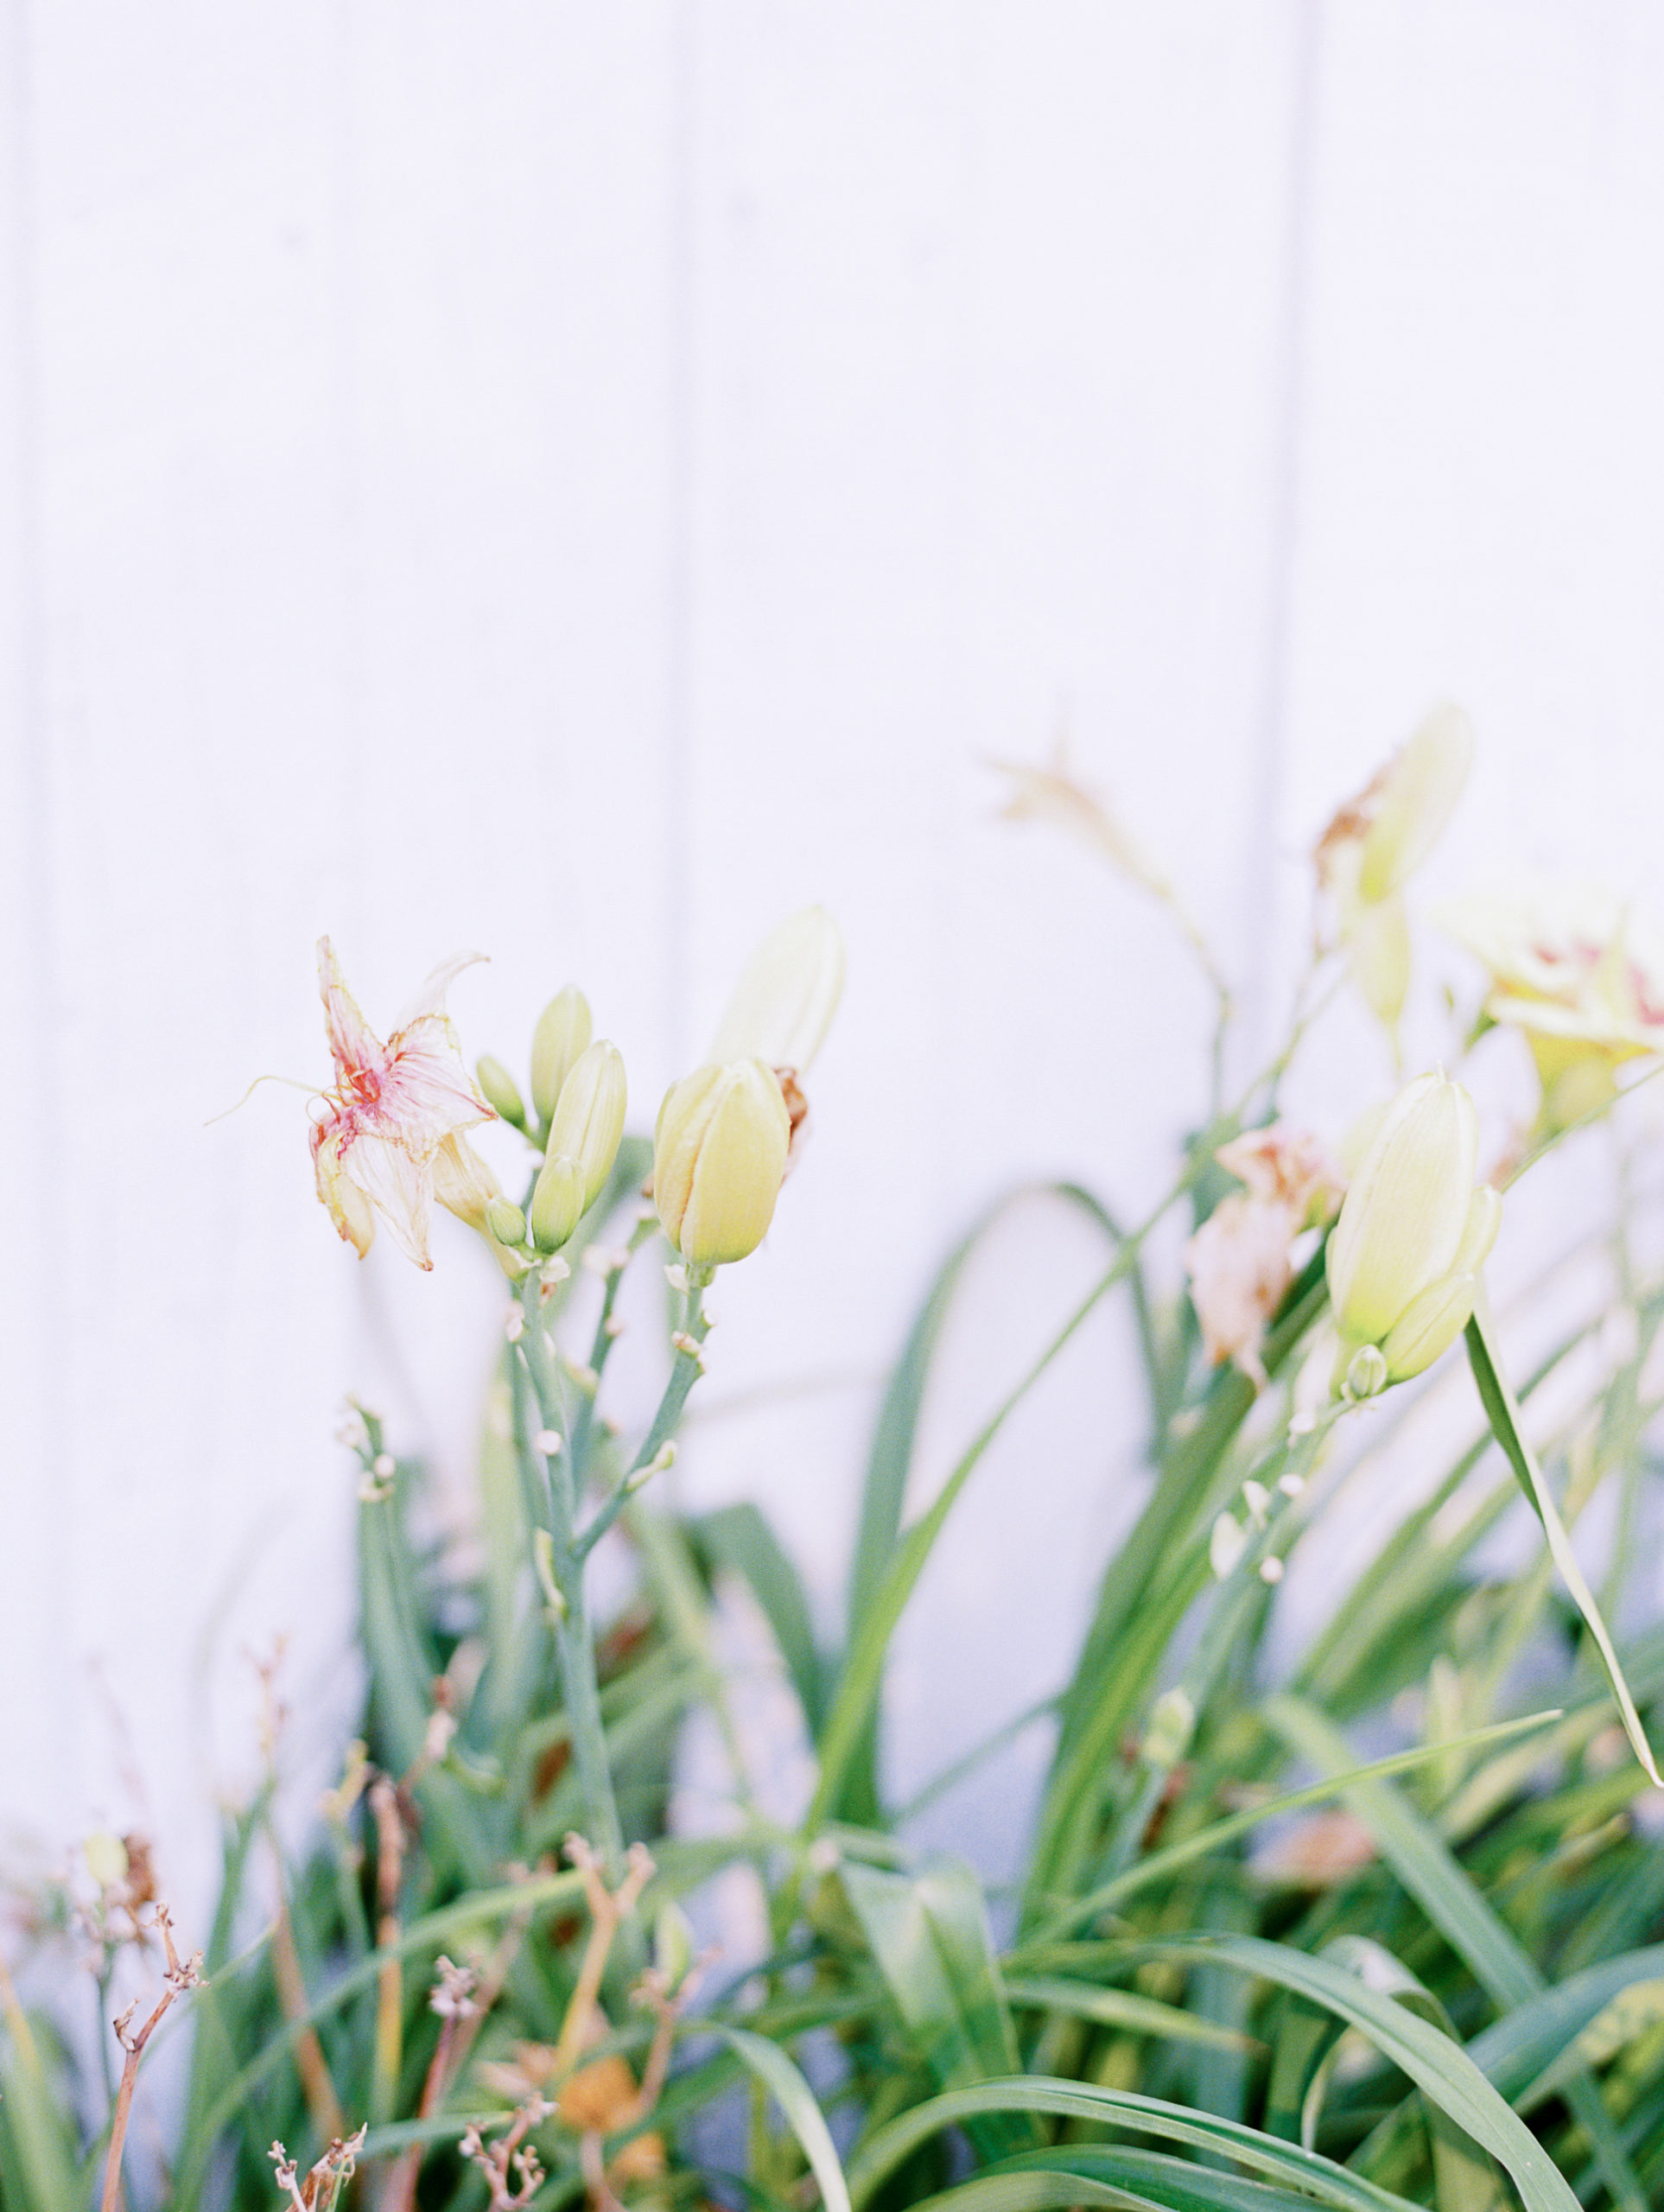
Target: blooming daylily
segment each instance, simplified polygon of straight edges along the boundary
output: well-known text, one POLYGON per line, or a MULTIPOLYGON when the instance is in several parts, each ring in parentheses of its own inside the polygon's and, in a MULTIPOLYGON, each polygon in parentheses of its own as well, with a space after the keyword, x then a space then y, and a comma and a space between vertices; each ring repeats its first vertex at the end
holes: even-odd
POLYGON ((1664 1052, 1664 944, 1606 892, 1591 887, 1531 887, 1451 903, 1438 916, 1445 927, 1482 961, 1492 980, 1484 1010, 1493 1021, 1520 1029, 1530 1046, 1543 1087, 1542 1117, 1550 1128, 1562 1128, 1615 1096, 1615 1071, 1628 1059, 1664 1052))
POLYGON ((384 1043, 374 1035, 347 989, 327 937, 318 946, 320 981, 337 1084, 320 1096, 310 1140, 319 1194, 340 1234, 363 1257, 372 1243, 378 1213, 402 1250, 422 1268, 431 1268, 427 1232, 434 1198, 471 1220, 495 1190, 489 1171, 461 1138, 460 1131, 496 1116, 466 1071, 443 1002, 452 977, 484 955, 461 955, 435 969, 401 1025, 384 1043))

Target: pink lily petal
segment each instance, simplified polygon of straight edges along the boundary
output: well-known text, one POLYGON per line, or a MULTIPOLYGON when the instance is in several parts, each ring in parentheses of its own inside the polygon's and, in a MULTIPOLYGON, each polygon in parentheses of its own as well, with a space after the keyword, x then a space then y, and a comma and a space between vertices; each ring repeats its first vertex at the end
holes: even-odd
POLYGON ((416 1160, 397 1142, 365 1131, 354 1135, 342 1147, 341 1168, 386 1221, 389 1232, 406 1255, 424 1270, 432 1270, 428 1245, 434 1179, 431 1160, 416 1160))

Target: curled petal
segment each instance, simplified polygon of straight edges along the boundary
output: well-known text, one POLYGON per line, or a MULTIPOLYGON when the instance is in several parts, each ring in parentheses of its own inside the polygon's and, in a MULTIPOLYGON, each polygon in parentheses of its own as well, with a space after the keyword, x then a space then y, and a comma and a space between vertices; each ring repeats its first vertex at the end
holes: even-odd
POLYGON ((353 1245, 361 1259, 367 1254, 375 1236, 375 1212, 368 1198, 343 1170, 340 1155, 346 1132, 338 1116, 315 1125, 312 1142, 318 1192, 342 1238, 353 1245))
POLYGON ((431 973, 400 1016, 398 1027, 402 1030, 425 1018, 435 1016, 444 1020, 446 997, 450 985, 457 975, 472 965, 485 963, 489 957, 478 951, 456 954, 440 964, 431 973))
POLYGON ((320 938, 317 948, 321 992, 325 1006, 327 1033, 339 1081, 349 1083, 354 1075, 374 1065, 384 1049, 369 1027, 346 986, 328 936, 320 938))

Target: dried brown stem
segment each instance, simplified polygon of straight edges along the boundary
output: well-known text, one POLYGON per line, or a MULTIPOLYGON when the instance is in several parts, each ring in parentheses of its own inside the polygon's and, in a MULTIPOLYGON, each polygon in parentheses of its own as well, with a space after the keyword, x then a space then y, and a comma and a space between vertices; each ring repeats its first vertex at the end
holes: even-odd
POLYGON ((111 2024, 125 2056, 111 2123, 102 2201, 103 2212, 117 2212, 122 2200, 121 2166, 140 2058, 156 2029, 177 1999, 200 1983, 201 1953, 195 1953, 181 1963, 172 1935, 171 1919, 166 1906, 159 1903, 156 1908, 156 1924, 162 1936, 166 1961, 162 1995, 142 2026, 135 2031, 130 2024, 139 2005, 136 1999, 111 2024))
MULTIPOLYGON (((308 2025, 301 2030, 295 2043, 295 2057, 309 2113, 320 2138, 327 2142, 345 2137, 346 2123, 317 2030, 308 2025)), ((305 2020, 310 2007, 286 1901, 280 1886, 278 1910, 272 1940, 273 1973, 280 2003, 286 2019, 292 2024, 305 2020)))

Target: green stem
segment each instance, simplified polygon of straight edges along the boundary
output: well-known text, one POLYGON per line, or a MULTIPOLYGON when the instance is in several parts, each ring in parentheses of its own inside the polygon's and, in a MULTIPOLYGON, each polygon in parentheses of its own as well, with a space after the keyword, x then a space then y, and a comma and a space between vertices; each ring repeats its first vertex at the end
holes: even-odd
MULTIPOLYGON (((529 1433, 524 1393, 515 1392, 516 1441, 527 1480, 548 1501, 549 1570, 559 1603, 555 1632, 567 1716, 588 1831, 609 1887, 616 1888, 625 1874, 623 1838, 602 1719, 594 1637, 584 1588, 587 1555, 622 1509, 643 1471, 651 1466, 677 1423, 694 1382, 703 1370, 700 1350, 709 1326, 702 1303, 712 1270, 689 1270, 685 1317, 670 1374, 653 1422, 620 1484, 581 1535, 577 1528, 580 1447, 587 1449, 594 1405, 594 1386, 587 1386, 576 1420, 568 1418, 561 1363, 544 1325, 542 1274, 534 1268, 522 1287, 517 1351, 550 1449, 544 1450, 529 1433)), ((605 1330, 618 1280, 617 1271, 609 1279, 596 1351, 601 1357, 612 1340, 605 1330)))

